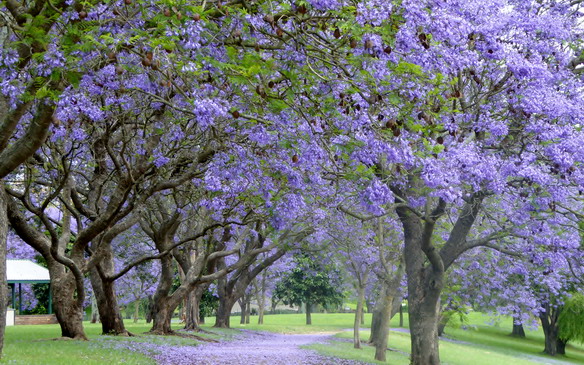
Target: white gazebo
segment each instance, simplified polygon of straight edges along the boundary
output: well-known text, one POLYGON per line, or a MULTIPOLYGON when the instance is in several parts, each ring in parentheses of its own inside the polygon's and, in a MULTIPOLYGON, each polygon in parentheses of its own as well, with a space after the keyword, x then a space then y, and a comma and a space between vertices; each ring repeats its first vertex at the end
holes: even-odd
MULTIPOLYGON (((16 297, 16 284, 18 284, 19 304, 18 313, 21 314, 22 310, 22 284, 50 283, 49 270, 30 260, 22 259, 6 259, 7 283, 11 286, 12 292, 12 308, 15 309, 16 297)), ((52 294, 50 289, 49 294, 48 313, 52 315, 52 294)))

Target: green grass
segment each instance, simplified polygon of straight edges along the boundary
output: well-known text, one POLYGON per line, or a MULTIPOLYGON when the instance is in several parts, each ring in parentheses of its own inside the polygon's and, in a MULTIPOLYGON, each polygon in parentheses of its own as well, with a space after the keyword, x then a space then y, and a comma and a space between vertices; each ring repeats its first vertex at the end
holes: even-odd
POLYGON ((316 344, 305 347, 314 350, 325 356, 336 357, 347 359, 355 360, 367 363, 378 364, 407 365, 409 364, 409 359, 407 355, 393 351, 388 351, 386 354, 386 362, 382 362, 373 360, 375 352, 374 348, 370 346, 365 346, 361 349, 354 349, 352 342, 333 341, 329 344, 316 344))
MULTIPOLYGON (((312 325, 306 326, 306 318, 305 314, 291 314, 269 315, 264 315, 264 325, 257 325, 257 316, 250 316, 250 324, 240 324, 240 316, 232 316, 230 320, 231 327, 237 329, 243 329, 281 333, 293 334, 310 333, 335 333, 351 327, 352 329, 354 314, 347 313, 331 313, 327 314, 321 313, 312 313, 312 325)), ((371 314, 365 314, 365 324, 363 327, 368 328, 371 320, 371 314)), ((214 322, 214 318, 208 318, 204 326, 208 327, 212 326, 214 322)))
MULTIPOLYGON (((479 313, 470 313, 469 318, 469 329, 446 327, 447 338, 454 340, 467 342, 471 344, 461 344, 443 340, 440 341, 440 356, 443 364, 464 365, 471 363, 475 365, 507 364, 514 365, 540 364, 547 359, 555 359, 569 363, 584 364, 584 346, 576 344, 567 345, 566 356, 551 357, 543 354, 544 342, 543 332, 539 329, 532 331, 526 328, 527 338, 523 339, 510 337, 512 322, 510 318, 504 318, 502 322, 492 325, 490 316, 479 313)), ((353 337, 352 332, 343 332, 335 335, 346 342, 334 342, 328 350, 319 345, 308 347, 331 356, 337 349, 340 353, 339 357, 371 362, 375 350, 371 347, 366 347, 361 350, 352 349, 352 343, 347 341, 353 337)), ((410 334, 391 331, 388 347, 401 352, 388 352, 388 361, 393 364, 409 364, 409 359, 401 353, 410 353, 410 334)), ((361 331, 360 335, 362 339, 368 339, 370 331, 361 331)), ((404 314, 404 326, 408 326, 407 314, 404 314)), ((393 318, 392 327, 397 327, 397 318, 393 318)))
MULTIPOLYGON (((454 343, 442 340, 440 344, 441 358, 444 364, 470 364, 476 365, 505 364, 517 365, 530 364, 537 364, 530 356, 544 360, 548 358, 576 364, 584 364, 584 346, 571 344, 567 348, 567 356, 550 357, 542 353, 544 346, 543 332, 539 329, 531 331, 526 327, 527 339, 521 339, 510 337, 512 322, 510 318, 502 318, 502 322, 493 325, 491 317, 480 313, 470 313, 467 329, 447 327, 446 334, 449 339, 471 343, 471 345, 454 343)), ((257 316, 252 316, 248 325, 240 325, 240 316, 232 316, 231 321, 232 327, 281 333, 314 333, 339 332, 352 327, 354 314, 317 314, 312 315, 313 326, 305 326, 305 314, 268 315, 264 317, 264 325, 257 325, 257 316)), ((347 340, 352 339, 352 331, 345 331, 337 335, 341 341, 335 341, 328 345, 316 344, 308 347, 328 356, 334 356, 373 363, 374 348, 367 346, 360 350, 354 349, 352 343, 347 340)), ((410 350, 410 339, 408 333, 390 332, 389 347, 398 351, 388 351, 387 356, 388 362, 394 364, 408 364, 409 360, 407 354, 410 350)), ((391 322, 392 328, 396 328, 400 321, 396 315, 391 322)), ((364 329, 369 327, 371 315, 366 313, 364 329)), ((361 331, 361 338, 366 340, 369 336, 369 331, 361 331)), ((408 314, 404 313, 404 327, 408 328, 408 314)), ((214 320, 209 317, 207 326, 211 326, 214 320)))
MULTIPOLYGON (((56 325, 37 325, 33 326, 11 326, 6 328, 4 351, 1 363, 30 365, 35 364, 59 365, 66 364, 88 364, 92 365, 113 364, 155 364, 155 362, 144 355, 128 351, 109 349, 105 349, 95 345, 93 341, 54 340, 60 336, 60 327, 56 325)), ((85 323, 86 333, 90 339, 94 339, 101 333, 101 325, 85 323)), ((127 326, 129 330, 138 333, 144 332, 150 327, 143 324, 135 325, 128 322, 127 326)))
MULTIPOLYGON (((91 340, 100 338, 100 342, 95 341, 73 341, 53 340, 60 335, 59 325, 23 326, 7 327, 4 356, 0 363, 19 364, 142 364, 155 364, 147 356, 126 350, 109 349, 104 342, 127 341, 169 344, 178 346, 195 344, 194 340, 177 337, 143 336, 128 338, 123 337, 99 336, 101 325, 85 323, 86 332, 91 340)), ((470 313, 470 329, 448 327, 445 332, 451 340, 469 342, 463 344, 441 340, 440 347, 442 363, 456 365, 468 364, 479 365, 502 364, 518 365, 537 364, 536 360, 544 360, 548 358, 543 353, 543 334, 541 330, 531 331, 526 328, 527 339, 512 338, 508 335, 511 331, 511 320, 507 318, 495 325, 489 323, 491 318, 480 313, 470 313)), ((329 344, 315 344, 307 347, 325 355, 357 360, 373 363, 374 349, 368 345, 361 349, 354 349, 351 341, 353 332, 344 330, 352 327, 354 315, 349 313, 329 314, 316 313, 312 315, 313 325, 309 326, 305 325, 305 314, 266 315, 264 319, 265 325, 257 325, 257 316, 251 316, 251 324, 240 326, 238 315, 231 318, 232 330, 210 328, 214 322, 214 318, 208 318, 205 326, 216 335, 197 334, 206 337, 230 339, 237 333, 237 329, 244 329, 296 334, 303 333, 336 333, 336 339, 329 344)), ((390 332, 389 347, 394 350, 387 353, 387 363, 405 365, 409 363, 410 339, 408 333, 390 332)), ((584 364, 584 345, 568 345, 567 355, 554 358, 569 363, 584 364)), ((126 326, 128 330, 139 335, 149 330, 150 326, 142 321, 137 324, 127 321, 126 326)), ((362 340, 366 340, 370 334, 367 330, 372 315, 366 313, 364 329, 361 333, 362 340)), ((397 315, 392 321, 392 327, 397 327, 398 321, 397 315)), ((408 318, 406 313, 404 319, 404 326, 408 326, 408 318)), ((173 329, 178 329, 182 326, 173 322, 173 329)))
POLYGON ((485 349, 491 349, 495 348, 498 352, 512 354, 515 356, 527 355, 553 359, 558 359, 567 362, 578 364, 584 364, 584 346, 581 344, 568 344, 566 351, 566 356, 559 356, 553 357, 543 354, 544 342, 544 337, 542 329, 531 330, 525 325, 526 335, 525 339, 516 338, 509 336, 512 329, 512 320, 509 318, 503 318, 494 325, 490 324, 492 321, 490 317, 484 314, 475 312, 469 315, 470 323, 476 328, 466 330, 459 328, 447 328, 446 333, 449 338, 462 341, 471 342, 485 349))

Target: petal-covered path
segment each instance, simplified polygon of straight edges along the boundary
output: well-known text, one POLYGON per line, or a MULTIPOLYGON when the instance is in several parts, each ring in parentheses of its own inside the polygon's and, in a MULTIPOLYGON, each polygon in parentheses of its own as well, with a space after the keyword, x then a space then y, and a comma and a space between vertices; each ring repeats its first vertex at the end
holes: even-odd
POLYGON ((301 348, 300 346, 316 343, 323 343, 330 339, 332 335, 328 334, 280 334, 246 331, 242 331, 241 335, 234 340, 217 343, 210 343, 194 347, 174 348, 172 353, 161 353, 155 356, 157 363, 167 365, 175 364, 210 365, 323 365, 329 364, 342 365, 356 365, 364 363, 353 361, 327 357, 322 356, 313 351, 301 348))

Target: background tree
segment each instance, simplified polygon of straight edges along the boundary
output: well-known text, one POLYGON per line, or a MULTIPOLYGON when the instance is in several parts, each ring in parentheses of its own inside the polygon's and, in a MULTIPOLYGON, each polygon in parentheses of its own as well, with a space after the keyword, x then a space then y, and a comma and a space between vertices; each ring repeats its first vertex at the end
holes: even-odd
POLYGON ((298 255, 295 259, 296 265, 293 270, 281 279, 277 284, 273 294, 274 300, 279 300, 288 305, 295 305, 299 306, 305 303, 306 311, 306 325, 312 324, 311 319, 311 314, 315 305, 320 305, 326 308, 330 306, 334 307, 342 304, 343 296, 338 278, 334 268, 328 267, 319 263, 313 258, 306 255, 298 255))

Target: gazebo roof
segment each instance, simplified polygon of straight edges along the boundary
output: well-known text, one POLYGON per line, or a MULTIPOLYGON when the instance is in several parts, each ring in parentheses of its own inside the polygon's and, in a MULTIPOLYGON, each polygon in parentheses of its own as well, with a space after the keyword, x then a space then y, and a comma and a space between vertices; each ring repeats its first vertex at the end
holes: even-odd
POLYGON ((6 259, 7 280, 8 284, 19 283, 50 283, 50 278, 48 269, 45 268, 30 260, 22 259, 6 259))

